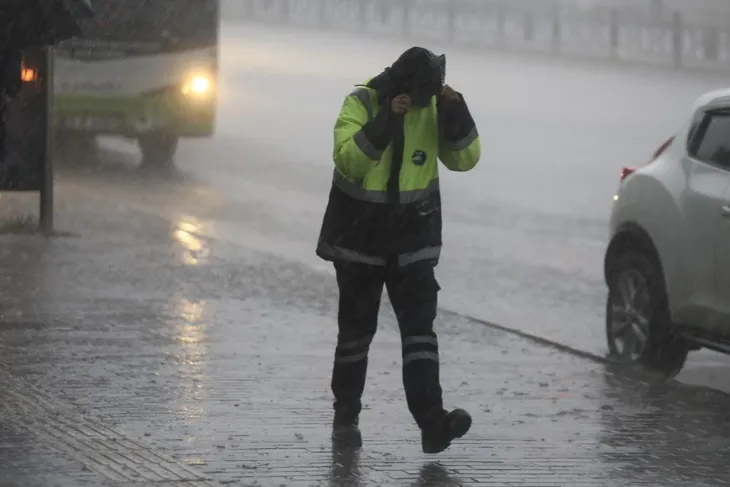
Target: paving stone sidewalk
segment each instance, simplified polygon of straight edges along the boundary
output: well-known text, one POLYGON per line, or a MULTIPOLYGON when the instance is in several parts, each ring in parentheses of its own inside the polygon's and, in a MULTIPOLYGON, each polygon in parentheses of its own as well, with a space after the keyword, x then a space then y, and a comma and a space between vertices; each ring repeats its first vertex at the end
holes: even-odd
POLYGON ((0 237, 0 383, 5 395, 0 407, 0 486, 170 485, 313 486, 663 486, 730 486, 726 452, 730 446, 729 397, 719 393, 671 384, 651 384, 596 364, 512 337, 450 314, 441 314, 439 325, 446 404, 467 408, 476 420, 469 435, 440 456, 422 455, 418 432, 406 408, 400 381, 400 348, 393 314, 386 309, 373 347, 363 417, 364 450, 356 457, 332 451, 328 440, 331 403, 329 376, 336 333, 334 280, 328 275, 199 235, 188 221, 171 222, 106 204, 93 191, 72 197, 61 189, 59 227, 74 234, 48 241, 33 237, 0 237))

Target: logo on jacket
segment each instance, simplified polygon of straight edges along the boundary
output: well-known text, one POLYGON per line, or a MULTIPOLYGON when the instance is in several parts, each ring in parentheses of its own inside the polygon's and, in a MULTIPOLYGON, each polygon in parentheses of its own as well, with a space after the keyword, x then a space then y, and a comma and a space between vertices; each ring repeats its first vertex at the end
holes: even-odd
POLYGON ((412 158, 411 160, 414 165, 418 166, 422 166, 426 163, 427 159, 427 155, 424 151, 420 150, 415 150, 413 153, 412 158))

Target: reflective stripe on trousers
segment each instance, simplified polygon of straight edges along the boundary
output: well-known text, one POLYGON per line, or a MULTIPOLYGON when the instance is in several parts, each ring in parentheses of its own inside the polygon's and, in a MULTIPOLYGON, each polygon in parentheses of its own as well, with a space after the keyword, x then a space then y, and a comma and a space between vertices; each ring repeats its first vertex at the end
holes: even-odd
MULTIPOLYGON (((383 257, 367 255, 359 252, 337 246, 332 246, 320 240, 317 250, 333 259, 384 267, 387 265, 387 258, 383 257)), ((406 266, 423 260, 436 259, 440 258, 441 246, 431 246, 412 252, 398 255, 397 260, 398 266, 406 266)))
POLYGON ((439 363, 438 346, 438 342, 436 337, 432 335, 421 335, 419 336, 410 336, 405 338, 402 343, 403 353, 403 366, 418 360, 428 360, 439 363))
POLYGON ((335 362, 343 364, 354 363, 364 360, 368 357, 369 348, 373 338, 373 336, 369 336, 362 339, 347 342, 337 345, 335 356, 335 362))

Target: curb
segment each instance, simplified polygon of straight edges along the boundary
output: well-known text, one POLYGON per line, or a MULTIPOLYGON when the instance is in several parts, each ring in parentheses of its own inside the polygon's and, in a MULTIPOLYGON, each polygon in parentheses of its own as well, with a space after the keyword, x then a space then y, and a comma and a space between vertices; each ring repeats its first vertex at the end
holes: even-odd
POLYGON ((468 321, 524 339, 544 347, 548 347, 582 358, 603 364, 609 364, 614 363, 610 358, 575 348, 536 334, 530 333, 514 328, 506 326, 443 308, 438 309, 468 321))

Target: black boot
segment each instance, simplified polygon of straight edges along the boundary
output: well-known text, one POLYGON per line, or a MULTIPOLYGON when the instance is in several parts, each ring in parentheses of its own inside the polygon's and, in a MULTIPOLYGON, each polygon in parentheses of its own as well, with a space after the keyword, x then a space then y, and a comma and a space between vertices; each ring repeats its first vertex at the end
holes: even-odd
POLYGON ((473 420, 467 411, 460 409, 456 409, 435 419, 430 425, 422 429, 422 452, 429 454, 440 453, 448 448, 453 440, 464 436, 469 430, 473 420))
POLYGON ((359 422, 357 417, 344 417, 336 414, 333 423, 332 439, 334 446, 342 448, 355 449, 362 447, 362 437, 358 425, 359 422))

